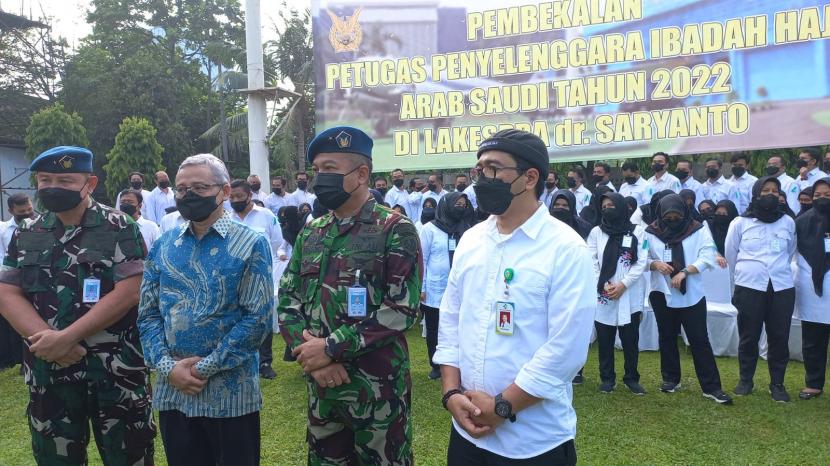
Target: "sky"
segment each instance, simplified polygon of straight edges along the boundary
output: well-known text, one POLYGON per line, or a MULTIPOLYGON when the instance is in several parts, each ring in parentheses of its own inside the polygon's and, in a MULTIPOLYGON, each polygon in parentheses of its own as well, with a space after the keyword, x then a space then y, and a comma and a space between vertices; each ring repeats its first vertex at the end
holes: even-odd
MULTIPOLYGON (((70 45, 77 45, 82 38, 91 32, 91 26, 86 23, 86 12, 90 5, 90 0, 0 0, 0 9, 6 12, 17 14, 23 12, 23 16, 39 19, 43 12, 52 19, 54 31, 67 39, 70 45)), ((262 23, 263 29, 263 41, 273 40, 277 37, 272 31, 279 20, 278 11, 284 0, 261 0, 262 23)), ((299 10, 310 8, 310 0, 285 0, 288 5, 299 10)), ((246 1, 240 0, 243 9, 246 1)))

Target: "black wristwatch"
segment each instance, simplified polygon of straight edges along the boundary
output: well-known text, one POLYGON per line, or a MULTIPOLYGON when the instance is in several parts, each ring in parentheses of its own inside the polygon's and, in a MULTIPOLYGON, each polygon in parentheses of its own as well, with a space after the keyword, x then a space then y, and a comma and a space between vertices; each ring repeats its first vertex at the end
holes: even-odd
POLYGON ((512 404, 507 400, 499 393, 495 398, 495 414, 510 421, 511 423, 516 421, 516 417, 513 411, 512 404))
POLYGON ((329 338, 326 338, 326 343, 324 348, 324 352, 327 356, 333 360, 335 359, 334 356, 334 345, 336 344, 333 339, 329 338))

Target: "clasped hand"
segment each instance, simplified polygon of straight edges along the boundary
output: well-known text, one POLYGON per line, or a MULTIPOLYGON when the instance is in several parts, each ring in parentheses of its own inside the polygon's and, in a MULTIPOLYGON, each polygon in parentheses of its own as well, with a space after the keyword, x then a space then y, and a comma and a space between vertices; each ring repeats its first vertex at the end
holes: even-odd
POLYGON ((347 372, 343 364, 334 362, 325 352, 326 343, 326 339, 313 336, 308 330, 304 330, 302 335, 305 342, 293 350, 292 354, 296 357, 304 372, 308 373, 320 387, 333 388, 351 382, 347 372))
POLYGON ((28 338, 29 346, 29 351, 39 358, 57 364, 62 367, 68 367, 79 362, 87 353, 86 349, 78 343, 67 338, 65 333, 61 331, 52 329, 46 329, 32 335, 28 338))
POLYGON ((480 438, 491 433, 506 420, 495 413, 495 398, 486 393, 478 391, 467 391, 462 394, 454 395, 447 400, 447 407, 455 420, 468 434, 474 438, 480 438))

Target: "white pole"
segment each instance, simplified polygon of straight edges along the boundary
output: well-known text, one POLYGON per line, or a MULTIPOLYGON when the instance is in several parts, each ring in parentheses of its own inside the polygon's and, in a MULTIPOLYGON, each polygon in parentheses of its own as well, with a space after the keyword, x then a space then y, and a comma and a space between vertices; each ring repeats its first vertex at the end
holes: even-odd
MULTIPOLYGON (((255 93, 248 93, 248 125, 250 172, 259 176, 264 186, 270 186, 268 150, 266 139, 266 101, 264 97, 255 93)), ((264 77, 263 54, 261 35, 261 16, 259 0, 246 0, 245 18, 248 85, 248 90, 260 90, 264 88, 264 77)))

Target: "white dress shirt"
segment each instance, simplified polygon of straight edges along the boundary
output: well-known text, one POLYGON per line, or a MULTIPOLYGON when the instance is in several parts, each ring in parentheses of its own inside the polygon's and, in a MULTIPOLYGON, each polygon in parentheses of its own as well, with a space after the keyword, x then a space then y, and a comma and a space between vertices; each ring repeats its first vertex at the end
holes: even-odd
POLYGON ((409 202, 407 207, 406 207, 409 218, 414 222, 419 222, 420 220, 424 193, 417 191, 413 191, 408 197, 409 202))
POLYGON ((252 199, 253 200, 258 200, 260 201, 264 204, 268 196, 268 194, 261 190, 259 192, 251 191, 252 199))
MULTIPOLYGON (((609 326, 621 326, 629 324, 631 320, 630 315, 642 311, 644 302, 641 276, 646 270, 648 262, 648 245, 644 242, 645 232, 644 227, 636 226, 632 235, 637 239, 638 260, 634 263, 621 257, 618 261, 615 276, 610 280, 612 284, 621 283, 627 287, 623 294, 616 300, 609 299, 598 294, 595 321, 609 326)), ((587 238, 587 244, 592 256, 594 268, 594 277, 592 283, 596 284, 599 278, 605 248, 610 237, 598 227, 594 227, 587 238)))
POLYGON ((483 438, 476 439, 471 437, 453 421, 456 432, 478 447, 507 458, 528 458, 540 455, 575 437, 576 415, 572 405, 572 379, 584 364, 592 332, 596 293, 590 254, 584 241, 568 226, 550 216, 546 208, 541 203, 535 213, 511 234, 502 236, 497 230, 495 215, 466 231, 455 253, 446 291, 441 304, 437 351, 433 358, 434 363, 460 368, 462 386, 468 390, 482 391, 494 396, 514 383, 527 393, 543 400, 518 413, 516 423, 505 422, 483 438), (512 336, 497 334, 495 302, 504 300, 515 304, 512 336), (504 298, 504 273, 510 267, 515 275, 509 285, 509 298, 504 298))
POLYGON ((268 208, 274 215, 278 215, 279 209, 289 205, 289 195, 284 192, 282 195, 277 195, 272 192, 267 196, 263 202, 266 208, 268 208))
POLYGON ((576 212, 577 216, 581 212, 583 208, 589 205, 592 197, 591 191, 587 189, 584 185, 580 185, 576 190, 570 188, 570 190, 574 195, 576 199, 576 212))
POLYGON ((785 193, 788 205, 793 212, 797 214, 800 210, 800 204, 798 200, 798 196, 800 192, 800 187, 796 181, 796 180, 789 176, 785 172, 777 177, 781 185, 781 191, 785 193))
POLYGON ((555 198, 556 194, 559 190, 559 188, 555 187, 553 189, 549 190, 545 188, 539 200, 549 209, 551 204, 555 198))
POLYGON ((403 188, 398 188, 393 185, 387 192, 385 196, 384 200, 391 208, 397 205, 404 207, 407 211, 407 216, 412 215, 409 211, 409 194, 407 190, 403 188))
POLYGON ((170 213, 165 215, 162 219, 159 226, 160 234, 163 234, 168 231, 174 229, 185 222, 185 220, 178 211, 174 211, 170 213))
POLYGON ((681 190, 688 189, 694 192, 696 196, 695 204, 695 208, 705 198, 702 198, 702 184, 690 175, 685 181, 680 181, 681 190))
POLYGON ((799 185, 801 190, 803 190, 814 185, 816 181, 828 176, 826 173, 820 170, 817 167, 807 173, 807 180, 802 180, 800 175, 797 179, 799 185))
POLYGON ((651 199, 655 193, 665 190, 670 190, 677 194, 681 189, 681 183, 675 176, 667 172, 665 172, 658 180, 656 175, 648 179, 645 192, 644 193, 644 200, 647 204, 651 199))
POLYGON ((611 191, 612 192, 617 192, 617 190, 614 186, 612 182, 610 180, 606 183, 600 183, 596 185, 596 188, 598 188, 602 186, 609 188, 611 191))
MULTIPOLYGON (((279 260, 279 252, 283 245, 284 241, 281 228, 275 215, 268 209, 254 205, 252 209, 243 219, 234 210, 231 216, 232 220, 246 225, 255 231, 265 236, 268 240, 271 247, 272 257, 272 263, 276 264, 279 260)), ((276 268, 272 267, 272 277, 276 285, 280 277, 276 268)))
POLYGON ((733 175, 730 179, 729 199, 736 205, 739 215, 743 215, 745 212, 752 198, 752 188, 757 180, 757 178, 747 172, 742 177, 737 178, 733 175))
POLYGON ((755 218, 739 217, 730 223, 725 242, 725 257, 733 275, 735 285, 741 286, 759 291, 766 291, 771 280, 774 292, 792 288, 794 284, 791 262, 796 249, 795 222, 790 216, 784 215, 774 223, 765 223, 755 218))
POLYGON ((160 224, 161 220, 166 214, 166 210, 167 208, 176 206, 174 192, 172 188, 168 188, 167 193, 164 193, 158 186, 152 190, 149 196, 145 198, 146 214, 145 218, 155 223, 160 224))
POLYGON ((306 203, 313 207, 314 200, 317 199, 315 195, 311 193, 297 189, 297 190, 289 194, 289 205, 297 206, 298 207, 303 204, 306 203))
POLYGON ((698 199, 698 202, 705 200, 710 200, 716 204, 723 200, 730 200, 729 195, 731 183, 724 177, 720 176, 721 177, 714 182, 708 179, 703 183, 701 191, 702 193, 703 199, 698 199))
POLYGON ((419 232, 424 268, 424 273, 422 290, 426 295, 426 299, 422 302, 428 307, 439 308, 446 287, 450 269, 449 252, 449 236, 432 222, 430 222, 420 228, 419 232))
POLYGON ((477 200, 474 188, 474 183, 469 186, 463 191, 463 194, 465 194, 470 202, 473 208, 473 209, 477 209, 477 200))
POLYGON ((449 193, 447 191, 442 189, 441 191, 437 193, 432 191, 427 191, 429 192, 424 193, 424 195, 421 202, 427 198, 435 199, 436 207, 441 198, 447 194, 449 193))
POLYGON ((830 273, 825 273, 822 292, 823 296, 819 297, 816 293, 812 279, 812 269, 802 255, 798 252, 797 256, 796 297, 796 307, 797 313, 796 317, 803 321, 826 324, 830 324, 830 273))
MULTIPOLYGON (((684 257, 687 268, 693 265, 697 269, 698 273, 688 275, 685 280, 686 284, 686 293, 682 294, 679 289, 671 288, 671 277, 663 274, 656 270, 651 271, 651 290, 660 292, 665 295, 667 306, 671 308, 683 308, 690 307, 698 303, 705 296, 702 273, 716 265, 715 261, 717 249, 708 227, 705 226, 683 240, 684 257)), ((647 232, 645 237, 649 245, 649 265, 655 261, 663 262, 664 253, 666 246, 658 237, 647 232)))
POLYGON ((648 182, 643 178, 639 176, 635 184, 631 184, 624 182, 621 186, 619 192, 623 197, 633 197, 637 202, 638 206, 640 206, 647 203, 645 194, 648 182))
POLYGON ((0 264, 1 266, 6 254, 8 246, 17 227, 17 226, 13 216, 11 219, 5 222, 0 222, 0 264))
MULTIPOLYGON (((150 196, 152 192, 142 189, 141 188, 142 199, 141 216, 146 218, 147 212, 147 200, 150 196)), ((116 199, 115 208, 116 210, 120 210, 120 204, 121 194, 120 191, 116 199)))
POLYGON ((139 226, 141 234, 144 240, 148 253, 151 249, 153 244, 158 238, 160 235, 160 230, 158 226, 153 222, 146 219, 140 216, 136 222, 139 226))

